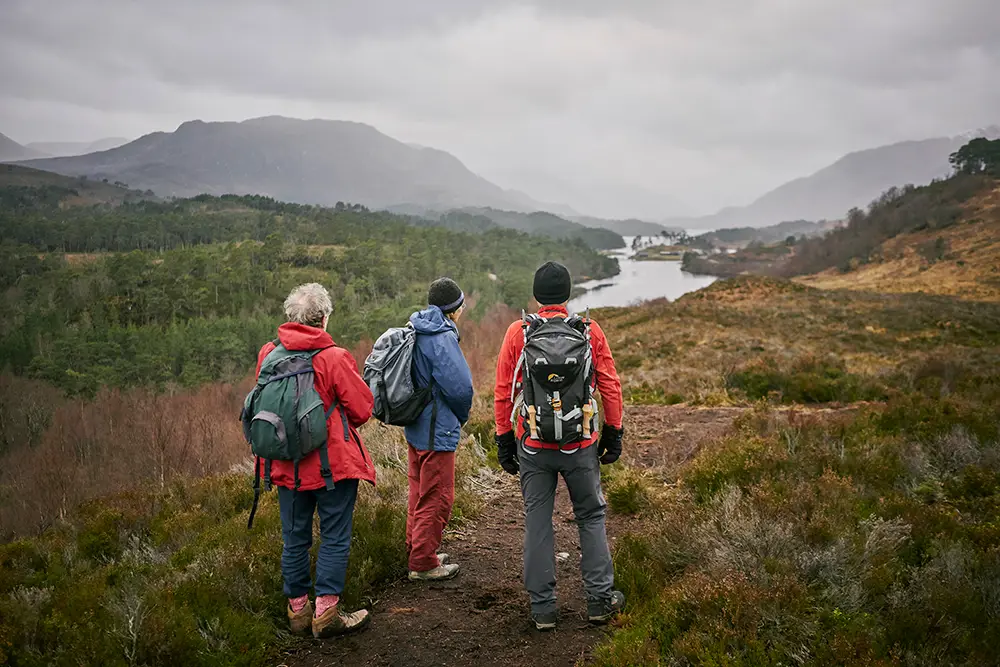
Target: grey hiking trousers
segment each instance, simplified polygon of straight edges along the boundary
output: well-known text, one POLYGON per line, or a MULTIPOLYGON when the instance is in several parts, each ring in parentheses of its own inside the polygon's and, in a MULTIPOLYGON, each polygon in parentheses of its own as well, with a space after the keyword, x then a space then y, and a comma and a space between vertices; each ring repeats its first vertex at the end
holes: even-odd
POLYGON ((600 484, 600 467, 596 445, 569 453, 519 446, 520 479, 525 508, 524 583, 530 598, 532 614, 556 612, 556 567, 554 545, 553 510, 558 477, 562 476, 569 492, 579 533, 582 555, 581 569, 584 588, 589 600, 607 599, 612 593, 614 580, 613 567, 605 529, 606 503, 600 484))

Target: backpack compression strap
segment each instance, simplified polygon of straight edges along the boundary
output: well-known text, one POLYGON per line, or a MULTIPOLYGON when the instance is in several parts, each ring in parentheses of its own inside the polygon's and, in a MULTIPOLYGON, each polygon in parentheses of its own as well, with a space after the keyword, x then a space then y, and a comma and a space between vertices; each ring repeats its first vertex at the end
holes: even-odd
MULTIPOLYGON (((323 479, 326 490, 331 491, 335 488, 328 453, 328 443, 319 448, 320 472, 323 479)), ((341 408, 341 418, 343 426, 344 438, 345 442, 350 442, 350 431, 345 411, 341 408)), ((324 415, 328 421, 340 404, 335 399, 324 415)))
POLYGON ((260 457, 256 457, 255 460, 254 483, 253 487, 254 491, 253 501, 249 516, 247 527, 249 531, 252 527, 253 521, 257 510, 260 496, 260 491, 261 461, 260 457))

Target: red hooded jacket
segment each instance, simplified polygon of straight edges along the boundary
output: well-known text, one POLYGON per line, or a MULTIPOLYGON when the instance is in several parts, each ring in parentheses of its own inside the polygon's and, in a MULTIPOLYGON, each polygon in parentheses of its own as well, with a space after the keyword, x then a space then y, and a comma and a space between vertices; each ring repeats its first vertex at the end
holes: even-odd
MULTIPOLYGON (((524 346, 522 323, 518 321, 511 324, 507 331, 498 357, 495 390, 495 419, 497 435, 512 431, 511 418, 513 407, 511 396, 513 384, 520 381, 520 371, 515 378, 516 367, 524 346)), ((595 371, 596 388, 600 393, 604 410, 603 422, 619 429, 622 425, 624 400, 620 381, 606 336, 598 324, 591 321, 591 342, 595 371)), ((568 312, 565 307, 557 305, 542 306, 537 313, 543 317, 568 317, 568 312)), ((558 444, 527 442, 530 446, 549 449, 559 449, 558 444)), ((579 444, 581 448, 590 446, 598 440, 599 434, 595 431, 591 439, 579 444)), ((524 430, 519 419, 515 436, 520 440, 524 430)))
MULTIPOLYGON (((328 440, 326 445, 334 483, 346 479, 357 479, 375 484, 376 472, 370 456, 363 444, 357 429, 369 420, 373 407, 373 395, 359 373, 356 362, 350 353, 342 348, 336 347, 330 335, 322 329, 296 323, 285 323, 278 328, 278 338, 287 350, 310 350, 326 348, 314 356, 315 386, 327 411, 335 398, 339 405, 327 421, 328 440), (351 439, 346 442, 343 436, 342 412, 346 415, 351 439)), ((320 471, 319 450, 307 454, 299 463, 300 490, 305 491, 321 489, 325 487, 320 471)), ((294 467, 291 461, 273 460, 271 472, 272 484, 294 489, 294 467)), ((258 376, 263 360, 276 346, 272 341, 260 348, 256 372, 258 376)))

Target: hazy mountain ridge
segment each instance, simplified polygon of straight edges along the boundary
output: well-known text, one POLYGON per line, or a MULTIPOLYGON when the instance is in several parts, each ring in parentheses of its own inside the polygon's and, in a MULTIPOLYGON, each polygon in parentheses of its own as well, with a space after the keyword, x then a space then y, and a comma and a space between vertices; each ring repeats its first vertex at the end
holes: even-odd
POLYGON ((842 220, 852 207, 863 208, 889 188, 908 184, 925 185, 936 179, 947 177, 952 171, 948 159, 950 154, 975 137, 1000 138, 1000 126, 992 126, 954 136, 902 142, 849 153, 828 166, 810 175, 790 181, 763 195, 745 207, 728 207, 712 215, 695 218, 677 218, 665 220, 664 224, 706 228, 760 227, 793 220, 842 220))
POLYGON ((842 225, 842 221, 822 221, 816 222, 799 220, 785 222, 765 227, 755 227, 725 228, 698 235, 695 239, 697 247, 712 248, 742 248, 752 243, 758 243, 767 244, 785 240, 789 237, 802 238, 820 236, 842 225))
POLYGON ((46 156, 57 157, 79 156, 113 149, 128 143, 129 139, 121 137, 110 137, 88 142, 30 142, 24 146, 46 156))
POLYGON ((683 231, 678 227, 668 227, 664 225, 635 218, 621 219, 606 219, 590 216, 570 216, 570 220, 589 227, 597 227, 611 230, 623 236, 654 236, 659 235, 666 231, 683 231))
POLYGON ((405 204, 447 209, 473 205, 535 211, 542 206, 520 193, 507 191, 468 170, 458 158, 442 150, 404 144, 365 124, 347 121, 302 120, 279 117, 266 117, 237 122, 186 121, 173 132, 154 132, 122 146, 95 154, 33 161, 30 166, 67 175, 127 182, 131 188, 152 189, 159 195, 183 197, 201 194, 259 194, 293 202, 328 205, 341 201, 380 207, 405 204))
POLYGON ((0 162, 5 162, 31 159, 43 156, 42 153, 23 145, 0 133, 0 162))

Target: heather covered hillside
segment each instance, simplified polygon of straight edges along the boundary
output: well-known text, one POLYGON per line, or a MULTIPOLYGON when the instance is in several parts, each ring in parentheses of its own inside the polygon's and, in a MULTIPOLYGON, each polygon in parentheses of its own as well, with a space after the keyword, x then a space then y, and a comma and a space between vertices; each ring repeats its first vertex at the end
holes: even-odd
POLYGON ((722 276, 750 274, 791 277, 813 286, 883 292, 921 292, 953 295, 975 300, 997 300, 1000 296, 1000 183, 997 179, 995 148, 1000 140, 968 144, 985 146, 984 158, 970 157, 950 178, 920 187, 909 186, 889 188, 865 210, 855 208, 848 212, 844 223, 822 235, 750 246, 733 254, 685 255, 685 270, 722 276))

